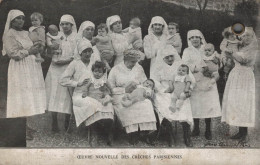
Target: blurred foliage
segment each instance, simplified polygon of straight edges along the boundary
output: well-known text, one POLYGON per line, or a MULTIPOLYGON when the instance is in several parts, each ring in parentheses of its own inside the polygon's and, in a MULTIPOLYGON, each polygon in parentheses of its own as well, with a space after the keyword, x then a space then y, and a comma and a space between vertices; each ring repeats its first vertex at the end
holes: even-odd
POLYGON ((202 15, 199 10, 191 9, 187 9, 181 6, 178 6, 174 4, 163 2, 159 0, 72 0, 4 0, 0 5, 0 34, 2 34, 4 29, 4 25, 9 10, 14 9, 20 9, 25 13, 26 17, 25 29, 30 28, 30 22, 29 17, 31 13, 36 11, 42 13, 44 16, 44 25, 54 24, 58 25, 60 17, 64 14, 70 14, 74 16, 78 29, 82 21, 88 20, 92 21, 97 25, 102 22, 105 22, 107 17, 116 14, 120 15, 121 17, 124 28, 128 26, 129 20, 133 17, 138 16, 142 21, 142 28, 143 36, 147 35, 150 21, 153 16, 160 15, 168 22, 173 21, 180 24, 180 33, 183 40, 183 48, 187 47, 186 35, 188 30, 195 29, 200 29, 203 33, 207 42, 213 43, 219 51, 219 46, 222 39, 221 32, 225 28, 240 20, 240 22, 245 22, 249 25, 255 26, 256 22, 254 18, 258 13, 258 8, 255 1, 247 1, 237 5, 235 12, 235 16, 232 16, 227 13, 223 12, 205 10, 202 15))
POLYGON ((248 1, 244 1, 236 6, 234 12, 235 17, 239 19, 239 21, 244 23, 246 26, 250 26, 254 27, 256 26, 259 7, 256 1, 257 0, 250 0, 248 1))

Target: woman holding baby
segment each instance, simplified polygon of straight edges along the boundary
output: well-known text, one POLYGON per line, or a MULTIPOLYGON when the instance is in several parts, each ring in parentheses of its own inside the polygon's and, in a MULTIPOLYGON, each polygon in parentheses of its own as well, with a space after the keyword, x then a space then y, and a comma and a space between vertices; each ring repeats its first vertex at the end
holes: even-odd
POLYGON ((115 112, 126 132, 131 135, 131 143, 135 144, 136 133, 140 131, 145 132, 156 130, 156 120, 152 104, 150 100, 146 99, 142 101, 137 102, 127 107, 122 105, 122 99, 126 94, 130 94, 136 89, 138 85, 142 84, 147 78, 142 67, 137 63, 141 56, 135 49, 131 49, 124 52, 123 61, 118 64, 112 68, 109 74, 108 81, 112 87, 113 99, 113 104, 115 112))
POLYGON ((182 60, 188 65, 196 80, 196 85, 191 95, 190 102, 191 100, 192 115, 194 119, 194 128, 192 132, 192 136, 199 136, 200 132, 199 125, 199 119, 204 118, 206 125, 205 137, 208 141, 212 139, 211 128, 211 118, 213 118, 221 116, 221 111, 218 93, 217 87, 215 82, 211 81, 213 78, 207 74, 207 66, 203 59, 204 54, 205 52, 204 47, 206 42, 202 33, 198 30, 189 30, 187 36, 188 46, 183 53, 182 60))
POLYGON ((246 27, 244 33, 240 36, 242 44, 239 47, 238 51, 234 53, 233 52, 229 52, 230 55, 229 58, 233 59, 235 63, 235 67, 231 71, 228 78, 226 85, 223 99, 222 114, 222 122, 225 122, 230 125, 239 127, 239 132, 230 138, 235 139, 245 142, 248 132, 248 127, 255 127, 255 115, 256 111, 255 106, 255 86, 254 67, 256 59, 256 56, 258 52, 258 45, 256 36, 252 27, 246 27))
MULTIPOLYGON (((174 47, 170 45, 166 45, 162 50, 158 52, 158 56, 156 58, 155 65, 156 72, 151 77, 155 82, 155 84, 157 91, 155 95, 155 101, 154 99, 155 108, 158 114, 160 123, 161 125, 165 121, 169 135, 169 146, 172 146, 172 138, 177 136, 173 134, 173 130, 171 122, 175 121, 179 121, 182 123, 184 139, 185 145, 188 147, 192 147, 192 143, 190 138, 191 132, 190 127, 193 126, 193 121, 191 107, 189 97, 187 94, 182 105, 179 110, 172 111, 169 107, 171 106, 172 102, 172 97, 178 88, 179 84, 177 86, 175 82, 174 91, 171 87, 176 79, 179 71, 178 71, 180 67, 184 66, 182 61, 178 54, 178 53, 174 47)), ((186 74, 190 77, 190 81, 191 85, 188 90, 189 94, 194 86, 195 80, 191 72, 186 67, 186 74)), ((182 92, 184 92, 182 87, 182 92)))
POLYGON ((76 121, 77 127, 83 123, 86 126, 88 126, 91 134, 89 137, 90 144, 91 146, 95 145, 95 138, 93 134, 95 130, 94 127, 94 123, 100 123, 100 120, 107 127, 106 131, 108 135, 108 145, 112 145, 112 132, 114 115, 114 111, 111 102, 104 104, 101 100, 103 90, 98 88, 103 87, 107 79, 107 75, 103 73, 102 78, 98 79, 92 78, 96 75, 92 74, 94 71, 92 64, 95 62, 90 58, 93 54, 93 48, 90 42, 82 40, 78 44, 77 48, 81 58, 80 59, 76 59, 70 64, 62 75, 60 80, 60 84, 65 87, 71 87, 75 88, 73 94, 72 98, 73 102, 73 109, 76 121), (88 90, 87 97, 83 96, 86 87, 85 86, 91 82, 94 86, 88 90), (97 97, 89 97, 90 93, 97 97))
MULTIPOLYGON (((33 43, 29 37, 28 31, 23 30, 25 16, 23 12, 19 10, 10 10, 7 19, 3 36, 3 55, 7 55, 10 57, 10 61, 8 69, 8 81, 7 104, 7 111, 6 116, 10 122, 8 126, 11 133, 13 128, 19 128, 14 131, 10 137, 9 141, 16 139, 18 143, 16 145, 26 145, 25 141, 21 142, 19 137, 24 136, 25 140, 25 133, 21 132, 26 129, 26 117, 45 113, 46 107, 46 99, 45 88, 41 64, 35 61, 35 55, 40 52, 39 46, 33 44, 33 43), (15 119, 9 119, 11 118, 17 118, 15 119), (16 122, 16 125, 12 124, 16 122)), ((27 138, 28 140, 33 138, 31 134, 27 134, 27 138)))
POLYGON ((59 58, 52 56, 52 62, 48 71, 45 81, 46 86, 47 102, 47 110, 52 112, 52 132, 59 132, 58 122, 57 117, 58 113, 62 113, 65 114, 65 122, 64 126, 66 130, 68 129, 70 116, 72 113, 72 88, 64 87, 59 84, 59 80, 61 75, 66 69, 71 61, 73 60, 74 52, 76 45, 77 28, 74 19, 71 15, 63 15, 60 20, 60 30, 64 39, 61 42, 61 54, 59 58))

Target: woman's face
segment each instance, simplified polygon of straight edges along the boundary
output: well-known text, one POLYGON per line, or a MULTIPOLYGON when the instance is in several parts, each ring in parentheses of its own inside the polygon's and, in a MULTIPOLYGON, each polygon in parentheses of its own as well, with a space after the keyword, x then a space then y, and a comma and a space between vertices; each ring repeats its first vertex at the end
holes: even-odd
POLYGON ((171 65, 173 64, 174 60, 174 55, 169 55, 163 58, 163 59, 166 64, 171 65))
POLYGON ((125 58, 124 63, 128 69, 132 69, 136 64, 138 61, 137 59, 131 58, 130 59, 126 59, 125 58))
POLYGON ((24 18, 26 17, 22 16, 19 16, 17 17, 11 21, 11 26, 13 29, 20 30, 23 28, 24 24, 24 18))
POLYGON ((248 45, 252 42, 253 38, 253 35, 249 33, 247 33, 242 36, 241 37, 241 38, 243 45, 248 45))
POLYGON ((122 29, 122 25, 121 21, 118 21, 112 24, 112 29, 111 30, 115 33, 121 33, 122 29))
POLYGON ((201 45, 201 38, 198 36, 193 36, 188 39, 190 40, 192 45, 196 48, 200 47, 201 45))
POLYGON ((81 60, 84 62, 89 62, 92 54, 93 52, 92 48, 88 48, 84 50, 83 50, 81 54, 81 60))
POLYGON ((67 22, 61 22, 60 26, 62 27, 64 33, 68 33, 72 31, 72 27, 73 25, 71 23, 67 22))
POLYGON ((82 33, 83 37, 84 37, 90 40, 91 40, 94 34, 94 28, 90 26, 88 27, 87 28, 83 30, 83 35, 82 33))
POLYGON ((161 34, 163 31, 163 25, 158 23, 156 23, 152 25, 152 27, 153 31, 157 34, 161 34))

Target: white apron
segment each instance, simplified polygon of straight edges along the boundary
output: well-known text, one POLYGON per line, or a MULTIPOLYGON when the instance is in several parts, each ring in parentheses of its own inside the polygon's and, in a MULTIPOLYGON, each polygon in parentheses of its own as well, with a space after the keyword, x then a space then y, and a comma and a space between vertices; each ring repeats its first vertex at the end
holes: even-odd
MULTIPOLYGON (((46 109, 46 97, 45 88, 42 70, 41 63, 36 63, 34 55, 30 55, 19 61, 16 61, 12 59, 10 61, 8 71, 8 83, 7 106, 7 118, 12 118, 30 116, 44 113, 46 109)), ((16 31, 13 33, 17 33, 14 37, 17 42, 17 44, 28 51, 33 44, 28 35, 28 32, 24 31, 16 31)))

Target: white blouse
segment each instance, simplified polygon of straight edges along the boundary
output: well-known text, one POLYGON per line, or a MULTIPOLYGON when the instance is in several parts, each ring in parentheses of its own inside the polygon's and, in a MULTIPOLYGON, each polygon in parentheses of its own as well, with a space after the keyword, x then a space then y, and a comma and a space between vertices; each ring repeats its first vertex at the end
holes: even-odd
POLYGON ((125 92, 125 88, 128 84, 132 82, 137 82, 135 83, 140 84, 142 83, 147 79, 143 69, 139 64, 136 64, 132 69, 128 69, 125 65, 124 62, 121 62, 121 63, 117 65, 112 68, 109 74, 108 81, 110 84, 113 90, 113 94, 124 94, 125 92))

